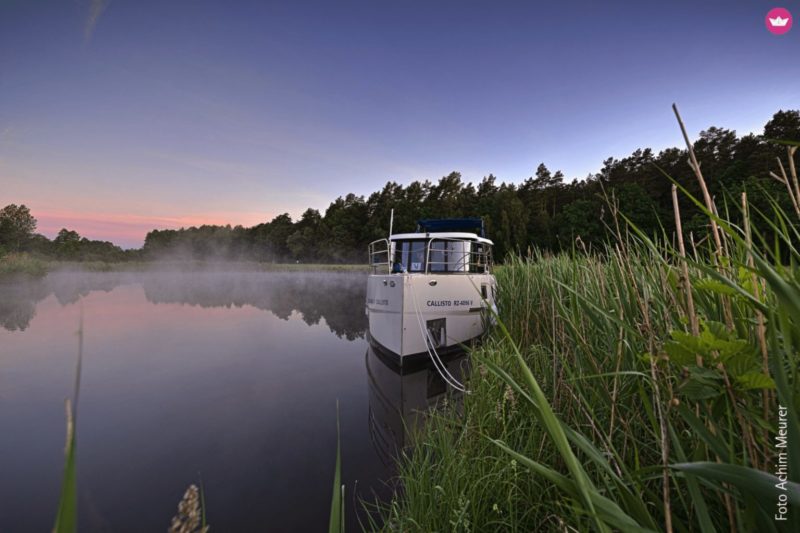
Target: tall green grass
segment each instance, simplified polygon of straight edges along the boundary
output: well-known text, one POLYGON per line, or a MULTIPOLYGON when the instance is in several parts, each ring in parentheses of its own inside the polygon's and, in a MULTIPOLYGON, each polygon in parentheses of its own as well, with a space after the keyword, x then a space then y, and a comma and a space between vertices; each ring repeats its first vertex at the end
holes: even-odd
POLYGON ((621 218, 616 240, 595 256, 583 253, 513 258, 497 272, 502 323, 487 344, 473 354, 472 394, 465 398, 463 415, 433 416, 420 446, 400 461, 401 491, 385 509, 385 529, 409 531, 656 530, 679 531, 760 530, 800 531, 800 450, 800 379, 800 273, 798 269, 800 232, 797 219, 774 204, 771 212, 750 214, 746 201, 737 216, 738 226, 697 204, 720 229, 724 254, 707 246, 688 250, 685 257, 667 234, 653 240, 621 218), (786 407, 787 449, 777 449, 778 406, 786 407), (774 475, 780 466, 778 451, 788 451, 787 484, 774 475), (788 520, 775 520, 779 499, 786 497, 788 520))
POLYGON ((78 337, 78 352, 73 386, 72 397, 65 400, 66 422, 66 436, 64 469, 59 502, 53 529, 54 533, 73 533, 77 531, 78 505, 76 454, 76 431, 78 402, 80 389, 84 339, 83 320, 83 308, 81 308, 79 328, 76 333, 78 337))
POLYGON ((0 255, 0 279, 20 276, 37 277, 43 277, 47 272, 47 267, 46 263, 26 253, 9 253, 4 255, 0 255))
POLYGON ((336 461, 334 471, 333 489, 332 494, 330 515, 329 516, 329 533, 344 533, 345 529, 345 508, 344 497, 345 487, 341 482, 341 445, 340 432, 339 405, 337 400, 336 409, 337 407, 337 440, 336 461))

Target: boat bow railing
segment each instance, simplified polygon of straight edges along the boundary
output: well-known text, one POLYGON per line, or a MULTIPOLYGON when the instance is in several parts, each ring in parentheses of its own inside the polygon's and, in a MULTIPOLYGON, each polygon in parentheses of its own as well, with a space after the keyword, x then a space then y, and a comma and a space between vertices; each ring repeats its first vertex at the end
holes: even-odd
POLYGON ((369 244, 369 257, 370 265, 373 273, 377 273, 380 271, 385 269, 388 274, 391 270, 390 244, 389 240, 384 238, 376 240, 369 244))
POLYGON ((492 265, 491 246, 469 239, 433 237, 427 241, 426 246, 425 273, 489 273, 492 265))
MULTIPOLYGON (((464 239, 433 236, 425 239, 424 260, 424 267, 420 270, 410 270, 415 273, 435 274, 458 273, 489 273, 492 265, 492 259, 491 246, 472 239, 464 239)), ((392 243, 387 239, 379 239, 369 244, 369 261, 373 273, 392 273, 392 243)))

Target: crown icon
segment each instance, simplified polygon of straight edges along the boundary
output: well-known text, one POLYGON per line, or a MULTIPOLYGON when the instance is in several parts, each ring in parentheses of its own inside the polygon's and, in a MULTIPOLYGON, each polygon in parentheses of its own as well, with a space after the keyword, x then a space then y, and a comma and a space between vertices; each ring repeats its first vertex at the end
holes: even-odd
POLYGON ((774 18, 769 18, 770 24, 775 27, 785 27, 789 21, 789 18, 783 18, 779 16, 778 16, 774 18))

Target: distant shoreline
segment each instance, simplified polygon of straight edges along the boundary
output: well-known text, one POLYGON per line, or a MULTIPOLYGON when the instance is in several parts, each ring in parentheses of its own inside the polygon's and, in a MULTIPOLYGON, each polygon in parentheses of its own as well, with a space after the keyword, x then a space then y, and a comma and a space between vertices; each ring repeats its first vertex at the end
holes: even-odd
POLYGON ((207 271, 276 272, 307 272, 319 271, 342 272, 369 272, 369 267, 365 264, 337 264, 315 263, 280 263, 249 261, 223 261, 189 260, 163 261, 156 260, 150 261, 93 262, 55 261, 46 262, 49 272, 62 271, 111 271, 115 272, 130 271, 207 271))
POLYGON ((73 261, 43 260, 23 254, 10 254, 0 258, 0 281, 12 281, 22 279, 40 278, 51 272, 188 272, 215 271, 250 272, 338 272, 369 273, 369 266, 365 264, 292 263, 282 263, 247 261, 223 261, 189 260, 164 261, 160 260, 107 262, 103 261, 73 261))

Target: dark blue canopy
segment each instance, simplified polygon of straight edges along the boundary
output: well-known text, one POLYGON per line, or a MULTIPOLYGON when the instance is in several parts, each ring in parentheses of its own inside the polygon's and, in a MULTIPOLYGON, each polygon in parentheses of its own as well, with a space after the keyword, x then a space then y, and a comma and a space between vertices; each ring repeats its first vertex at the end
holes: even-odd
POLYGON ((418 225, 417 232, 472 232, 476 233, 482 237, 485 237, 485 233, 483 219, 476 217, 466 217, 464 218, 436 219, 421 219, 417 221, 418 225))

